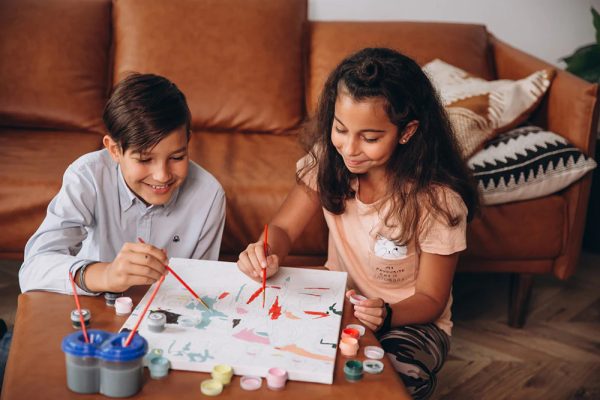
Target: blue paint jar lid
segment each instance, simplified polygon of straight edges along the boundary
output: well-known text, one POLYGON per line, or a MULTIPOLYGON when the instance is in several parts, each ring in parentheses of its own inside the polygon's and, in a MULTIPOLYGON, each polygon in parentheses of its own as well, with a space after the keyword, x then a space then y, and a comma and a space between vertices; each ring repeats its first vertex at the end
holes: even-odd
POLYGON ((87 332, 90 343, 86 343, 82 331, 75 332, 64 337, 61 344, 61 349, 66 353, 74 356, 83 357, 94 357, 96 354, 98 349, 112 334, 108 332, 100 330, 87 330, 87 332))
POLYGON ((120 332, 122 333, 115 334, 106 340, 98 350, 97 357, 103 360, 111 362, 126 362, 141 358, 146 354, 148 347, 148 343, 143 337, 136 333, 127 347, 123 346, 130 332, 120 332))

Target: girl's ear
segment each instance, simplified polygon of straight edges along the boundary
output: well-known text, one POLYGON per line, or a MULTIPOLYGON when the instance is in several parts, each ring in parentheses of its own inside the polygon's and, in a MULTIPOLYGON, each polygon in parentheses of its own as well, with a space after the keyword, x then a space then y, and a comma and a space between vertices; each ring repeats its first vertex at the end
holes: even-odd
POLYGON ((115 162, 119 162, 121 158, 122 155, 120 147, 109 135, 105 135, 103 138, 103 143, 105 147, 115 162))
POLYGON ((406 144, 415 133, 417 131, 419 124, 420 123, 416 120, 412 120, 414 121, 409 122, 405 128, 400 136, 399 144, 406 144))

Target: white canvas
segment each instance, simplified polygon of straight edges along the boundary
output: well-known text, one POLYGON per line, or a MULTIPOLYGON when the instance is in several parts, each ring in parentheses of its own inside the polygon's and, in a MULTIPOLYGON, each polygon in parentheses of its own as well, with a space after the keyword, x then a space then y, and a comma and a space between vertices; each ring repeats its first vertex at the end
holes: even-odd
MULTIPOLYGON (((217 364, 230 364, 236 375, 254 375, 266 377, 269 367, 279 367, 286 369, 291 380, 325 383, 332 384, 337 344, 339 336, 347 274, 342 272, 282 267, 276 276, 268 278, 265 307, 262 307, 262 293, 247 305, 251 295, 262 286, 242 274, 235 263, 181 259, 170 259, 170 267, 210 306, 209 311, 189 293, 172 275, 168 274, 138 329, 140 334, 148 341, 150 349, 163 349, 163 355, 169 359, 172 369, 208 372, 217 364), (159 310, 167 315, 168 322, 164 331, 160 333, 151 332, 147 325, 148 314, 159 310)), ((152 286, 134 310, 122 328, 132 329, 155 288, 152 286)))

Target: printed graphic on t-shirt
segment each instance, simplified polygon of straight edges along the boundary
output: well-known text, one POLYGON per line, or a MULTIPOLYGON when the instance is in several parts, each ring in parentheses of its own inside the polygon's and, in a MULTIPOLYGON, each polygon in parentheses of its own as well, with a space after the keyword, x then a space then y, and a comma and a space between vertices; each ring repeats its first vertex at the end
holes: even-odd
POLYGON ((407 246, 398 244, 380 235, 377 235, 377 239, 374 248, 374 252, 377 257, 382 258, 388 260, 398 260, 406 257, 407 253, 407 246))
POLYGON ((414 281, 415 276, 415 254, 408 255, 408 249, 406 245, 401 245, 390 240, 378 234, 373 247, 369 252, 369 268, 371 272, 371 277, 375 280, 383 283, 395 285, 414 281))

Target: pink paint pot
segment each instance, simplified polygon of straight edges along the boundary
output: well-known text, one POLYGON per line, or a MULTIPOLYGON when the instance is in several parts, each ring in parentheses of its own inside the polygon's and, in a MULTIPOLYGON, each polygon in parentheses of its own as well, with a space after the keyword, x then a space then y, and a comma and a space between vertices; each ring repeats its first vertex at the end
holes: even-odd
POLYGON ((262 385, 262 379, 261 377, 253 376, 242 376, 240 382, 240 387, 244 390, 248 391, 259 390, 262 385))
POLYGON ((345 338, 348 337, 357 339, 361 336, 359 331, 357 329, 351 328, 346 328, 342 330, 341 338, 345 338))
POLYGON ((129 297, 120 297, 116 299, 114 304, 116 315, 126 315, 131 313, 132 311, 133 306, 133 302, 131 298, 129 297))
POLYGON ((288 378, 288 374, 286 370, 281 368, 269 368, 266 379, 267 381, 267 387, 272 390, 283 390, 285 386, 286 382, 288 378))
POLYGON ((345 337, 340 340, 339 347, 340 351, 344 356, 348 357, 352 357, 356 355, 358 351, 359 348, 358 339, 350 337, 345 337))

